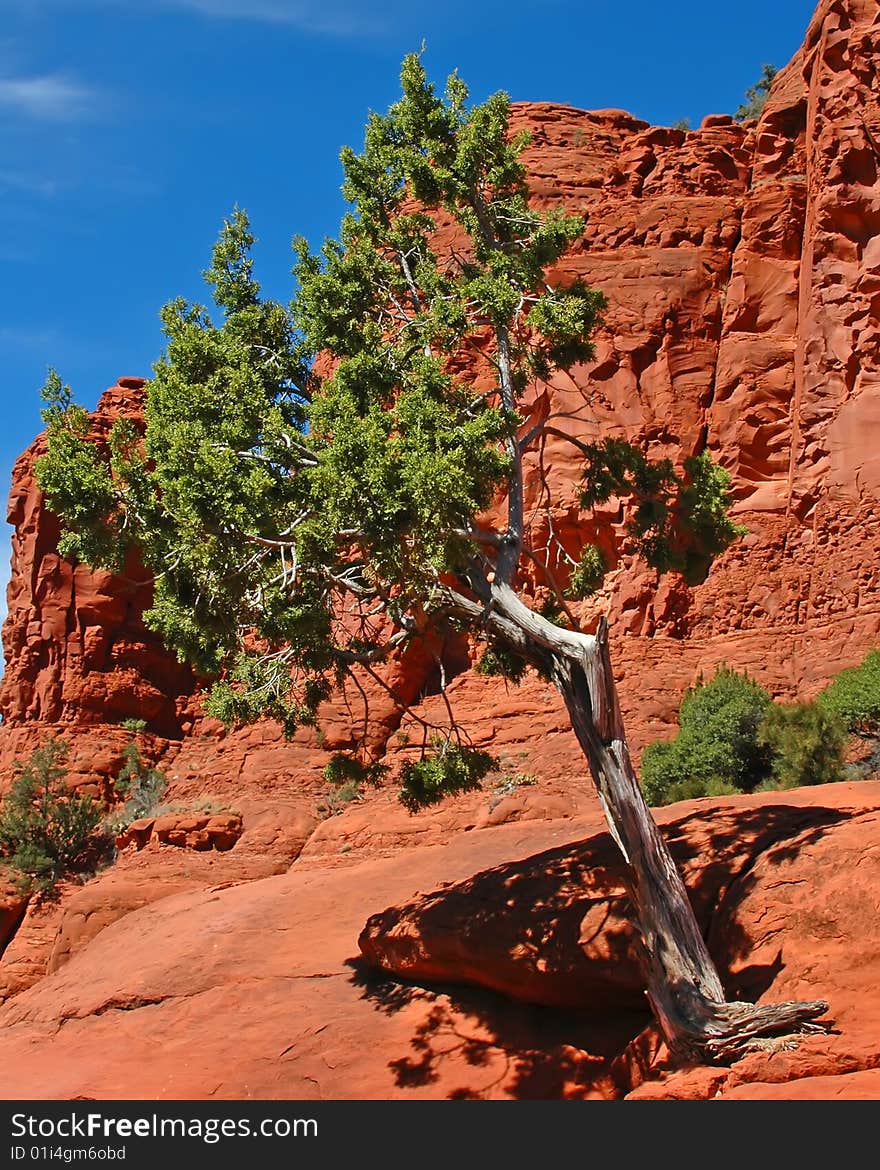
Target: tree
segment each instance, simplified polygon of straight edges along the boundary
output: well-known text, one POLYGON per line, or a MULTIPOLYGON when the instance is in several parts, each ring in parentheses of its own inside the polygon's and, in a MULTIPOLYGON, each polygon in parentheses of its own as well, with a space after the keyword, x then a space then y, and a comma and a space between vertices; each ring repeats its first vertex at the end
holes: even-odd
POLYGON ((44 746, 35 749, 27 762, 16 761, 13 782, 0 807, 0 853, 15 872, 17 884, 26 892, 49 891, 67 874, 85 869, 94 864, 96 853, 105 844, 98 830, 103 818, 102 805, 87 795, 77 795, 69 791, 65 779, 68 748, 64 741, 51 739, 44 746))
POLYGON ((745 102, 738 107, 733 116, 736 121, 741 122, 758 119, 762 112, 774 80, 778 72, 778 68, 770 64, 763 64, 761 76, 755 85, 745 91, 745 102))
MULTIPOLYGON (((565 703, 626 867, 641 936, 647 993, 673 1051, 690 1058, 729 1059, 761 1033, 798 1029, 827 1009, 821 1002, 772 1008, 728 1003, 694 918, 686 890, 638 788, 617 703, 604 621, 593 635, 578 628, 562 586, 588 596, 602 575, 602 556, 589 544, 561 566, 530 544, 524 505, 524 462, 548 434, 573 443, 583 459, 582 505, 586 510, 615 496, 630 500, 629 545, 657 568, 697 579, 739 532, 726 515, 728 476, 702 452, 680 468, 618 439, 585 444, 541 412, 537 388, 552 373, 589 359, 605 297, 578 280, 551 285, 547 273, 585 227, 579 216, 531 209, 521 154, 528 138, 509 133, 509 99, 502 93, 470 108, 466 86, 454 73, 440 97, 427 79, 418 55, 402 63, 402 97, 386 114, 369 116, 362 153, 343 149, 344 195, 351 205, 338 237, 315 255, 302 239, 295 240, 297 291, 289 310, 262 297, 252 273, 250 224, 239 209, 226 221, 206 276, 222 318, 215 323, 203 307, 175 300, 162 311, 168 345, 148 389, 142 438, 131 423, 119 421, 103 447, 56 374, 46 384, 48 453, 38 464, 39 482, 65 523, 62 554, 111 566, 133 540, 155 575, 155 601, 146 619, 185 660, 218 679, 208 703, 212 712, 228 722, 272 714, 291 732, 318 719, 320 705, 338 685, 367 676, 384 686, 376 667, 408 643, 454 628, 473 631, 514 671, 531 665, 554 683, 565 703), (526 565, 555 592, 568 624, 530 606, 520 584, 526 565)), ((423 767, 410 768, 405 799, 412 806, 476 784, 486 766, 451 721, 445 732, 427 728, 423 767)))
POLYGON ((747 675, 721 667, 709 682, 700 682, 684 694, 679 715, 679 732, 674 740, 650 743, 642 756, 642 786, 649 804, 658 805, 702 796, 785 789, 842 780, 846 725, 840 717, 816 703, 775 704, 768 693, 747 675))
POLYGON ((815 702, 771 705, 759 729, 759 743, 768 749, 772 762, 772 774, 762 787, 770 789, 789 789, 801 786, 838 782, 844 779, 844 755, 847 737, 845 723, 836 715, 815 702))
POLYGON ((872 650, 858 666, 844 670, 817 696, 816 703, 830 715, 841 719, 851 732, 863 738, 875 738, 880 736, 880 650, 872 650))
POLYGON ((771 775, 771 756, 768 747, 759 741, 759 730, 772 703, 771 696, 752 679, 722 666, 708 682, 700 681, 683 695, 679 716, 679 733, 673 741, 658 741, 647 746, 642 758, 642 785, 647 799, 653 806, 707 794, 722 795, 722 785, 727 792, 749 792, 771 775))

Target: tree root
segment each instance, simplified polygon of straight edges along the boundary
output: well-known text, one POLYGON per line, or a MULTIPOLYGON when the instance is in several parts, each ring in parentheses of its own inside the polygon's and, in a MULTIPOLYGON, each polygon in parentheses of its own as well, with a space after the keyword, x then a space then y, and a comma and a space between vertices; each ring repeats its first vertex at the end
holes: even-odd
POLYGON ((714 1004, 709 1015, 699 1028, 677 1037, 669 1048, 677 1057, 704 1064, 730 1064, 755 1051, 791 1050, 797 1046, 797 1037, 807 1034, 824 1034, 831 1025, 811 1022, 826 1013, 830 1007, 826 1001, 818 1001, 793 1002, 775 1005, 759 1005, 743 1002, 730 1002, 714 1004))

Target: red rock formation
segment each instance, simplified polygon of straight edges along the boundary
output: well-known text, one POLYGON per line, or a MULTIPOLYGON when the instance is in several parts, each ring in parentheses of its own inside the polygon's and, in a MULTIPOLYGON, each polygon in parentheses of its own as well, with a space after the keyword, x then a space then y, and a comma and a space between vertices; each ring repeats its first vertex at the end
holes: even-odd
MULTIPOLYGON (((556 380, 537 397, 533 409, 559 412, 558 424, 588 439, 616 433, 680 458, 706 447, 734 474, 737 518, 750 532, 717 563, 705 584, 692 589, 675 580, 660 582, 630 557, 615 502, 593 523, 580 514, 576 500, 578 466, 572 449, 551 437, 526 469, 533 542, 539 548, 553 535, 572 554, 588 536, 600 540, 612 564, 606 591, 581 612, 588 624, 601 608, 611 616, 625 714, 635 748, 670 729, 682 690, 721 661, 749 670, 779 696, 811 695, 836 671, 859 660, 878 639, 880 608, 876 570, 880 483, 878 381, 880 187, 877 180, 880 115, 871 63, 879 35, 868 0, 827 0, 819 6, 802 51, 778 77, 759 123, 743 126, 712 116, 696 131, 651 127, 620 111, 585 112, 542 103, 515 107, 514 124, 533 134, 525 156, 537 206, 562 206, 588 214, 587 232, 560 269, 563 280, 579 274, 606 293, 610 305, 592 363, 556 380)), ((142 625, 141 613, 150 596, 135 565, 126 579, 70 568, 56 554, 57 527, 32 481, 39 440, 16 464, 9 514, 16 530, 4 641, 7 663, 0 699, 5 729, 33 723, 92 724, 139 717, 164 736, 186 735, 193 727, 192 678, 142 625)), ((103 396, 97 413, 103 428, 120 412, 137 412, 143 383, 127 377, 103 396)), ((431 663, 424 655, 398 667, 393 684, 415 697, 430 686, 431 663)), ((380 701, 372 714, 373 737, 392 733, 400 716, 380 701)), ((331 741, 342 744, 351 734, 352 715, 342 708, 331 715, 331 741)), ((489 738, 465 705, 478 739, 489 738)))
MULTIPOLYGON (((193 679, 140 620, 151 599, 151 585, 133 557, 122 576, 68 564, 57 555, 59 523, 48 509, 34 479, 34 462, 45 449, 42 435, 15 463, 7 519, 15 528, 12 543, 12 572, 7 592, 7 616, 3 629, 6 666, 0 698, 4 727, 33 723, 111 724, 129 718, 145 719, 152 729, 168 737, 181 734, 180 701, 192 691, 193 679)), ((97 416, 100 433, 107 433, 118 416, 138 417, 142 405, 144 379, 123 377, 102 396, 97 416)))
MULTIPOLYGON (((236 853, 188 855, 203 865, 214 860, 215 881, 209 888, 131 880, 141 867, 157 875, 157 854, 145 849, 81 890, 68 909, 44 978, 0 1007, 5 1058, 0 1069, 0 1099, 289 1099, 606 1098, 626 1096, 671 1098, 866 1096, 875 1082, 880 1052, 880 945, 875 908, 880 852, 880 789, 867 781, 762 796, 691 802, 660 814, 705 921, 712 920, 711 947, 731 986, 774 999, 828 997, 835 1024, 832 1034, 803 1038, 797 1048, 751 1054, 728 1069, 668 1070, 645 1011, 631 1005, 633 969, 624 962, 617 982, 607 954, 626 956, 625 936, 633 931, 620 906, 615 868, 597 808, 576 819, 507 824, 462 832, 450 822, 446 838, 398 850, 392 857, 342 855, 332 868, 324 858, 302 856, 285 874, 230 884, 222 876, 236 853), (375 955, 384 951, 394 969, 408 937, 404 973, 417 980, 403 985, 358 964, 357 934, 377 909, 400 906, 369 925, 375 955), (454 983, 473 976, 528 1001, 454 983), (448 963, 453 950, 477 963, 465 969, 448 963), (579 876, 600 862, 586 891, 579 876), (584 998, 578 1006, 574 977, 583 978, 584 998)), ((188 851, 170 848, 175 862, 188 851)))

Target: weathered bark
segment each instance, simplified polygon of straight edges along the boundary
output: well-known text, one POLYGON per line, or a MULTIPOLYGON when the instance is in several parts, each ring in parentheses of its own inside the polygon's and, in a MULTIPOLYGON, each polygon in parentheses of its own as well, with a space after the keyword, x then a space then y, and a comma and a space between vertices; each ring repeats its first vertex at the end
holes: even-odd
POLYGON ((726 1001, 722 983, 697 925, 684 883, 641 793, 629 755, 608 652, 607 631, 603 621, 595 638, 584 636, 581 656, 571 656, 569 633, 559 654, 551 651, 553 680, 565 703, 576 735, 586 756, 611 831, 627 863, 627 885, 641 934, 641 957, 648 998, 673 1055, 687 1061, 728 1061, 736 1059, 765 1038, 816 1029, 809 1022, 828 1011, 826 1001, 794 1002, 772 1006, 726 1001))
POLYGON ((641 937, 640 955, 648 998, 671 1052, 682 1061, 730 1062, 755 1047, 766 1047, 766 1038, 789 1036, 798 1032, 825 1030, 810 1022, 828 1011, 826 1001, 793 1002, 768 1006, 726 1001, 721 980, 702 938, 684 883, 643 797, 630 758, 611 665, 604 618, 595 636, 559 627, 525 605, 505 581, 478 580, 475 573, 473 580, 484 600, 482 605, 447 587, 437 589, 436 607, 473 625, 482 625, 492 637, 515 650, 551 676, 565 703, 575 733, 588 762, 608 824, 626 862, 625 876, 641 937))

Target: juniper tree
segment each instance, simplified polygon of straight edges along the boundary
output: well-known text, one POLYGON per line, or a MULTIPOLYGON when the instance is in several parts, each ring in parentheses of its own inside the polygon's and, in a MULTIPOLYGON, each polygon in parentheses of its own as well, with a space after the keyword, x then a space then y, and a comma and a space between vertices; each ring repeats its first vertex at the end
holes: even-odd
POLYGON ((770 92, 774 80, 779 70, 774 64, 763 64, 760 79, 745 91, 745 101, 738 107, 733 116, 737 122, 756 120, 760 117, 770 92))
MULTIPOLYGON (((384 115, 370 115, 361 152, 343 149, 344 194, 349 206, 338 235, 316 253, 296 239, 296 293, 289 308, 264 298, 253 275, 249 221, 238 209, 225 224, 206 275, 218 316, 178 299, 162 310, 168 345, 149 382, 142 435, 131 422, 118 422, 103 446, 56 375, 47 386, 48 453, 39 465, 39 482, 64 522, 63 555, 112 567, 134 541, 155 577, 155 599, 146 619, 180 655, 216 682, 207 706, 228 723, 270 714, 290 732, 319 720, 320 706, 345 680, 366 671, 381 683, 380 665, 407 644, 454 627, 484 639, 496 663, 516 674, 531 665, 561 694, 625 865, 640 933, 646 990, 669 1044, 681 1055, 725 1060, 759 1034, 797 1029, 826 1009, 822 1002, 773 1008, 727 1003, 679 875, 639 790, 627 746, 612 675, 605 624, 592 633, 539 612, 520 585, 525 567, 585 595, 598 586, 602 556, 585 541, 563 583, 531 540, 525 510, 524 461, 548 433, 573 444, 584 462, 580 501, 585 511, 616 496, 630 500, 629 546, 656 568, 698 579, 738 532, 727 515, 728 476, 703 453, 677 467, 619 439, 587 444, 530 408, 539 384, 593 355, 590 338, 606 304, 601 293, 578 280, 550 283, 547 274, 584 230, 579 216, 532 208, 522 154, 528 136, 511 134, 506 94, 471 107, 464 83, 454 74, 439 96, 414 54, 402 64, 402 98, 384 115)), ((490 764, 455 736, 454 725, 430 755, 408 768, 405 801, 411 807, 475 785, 490 764)))

